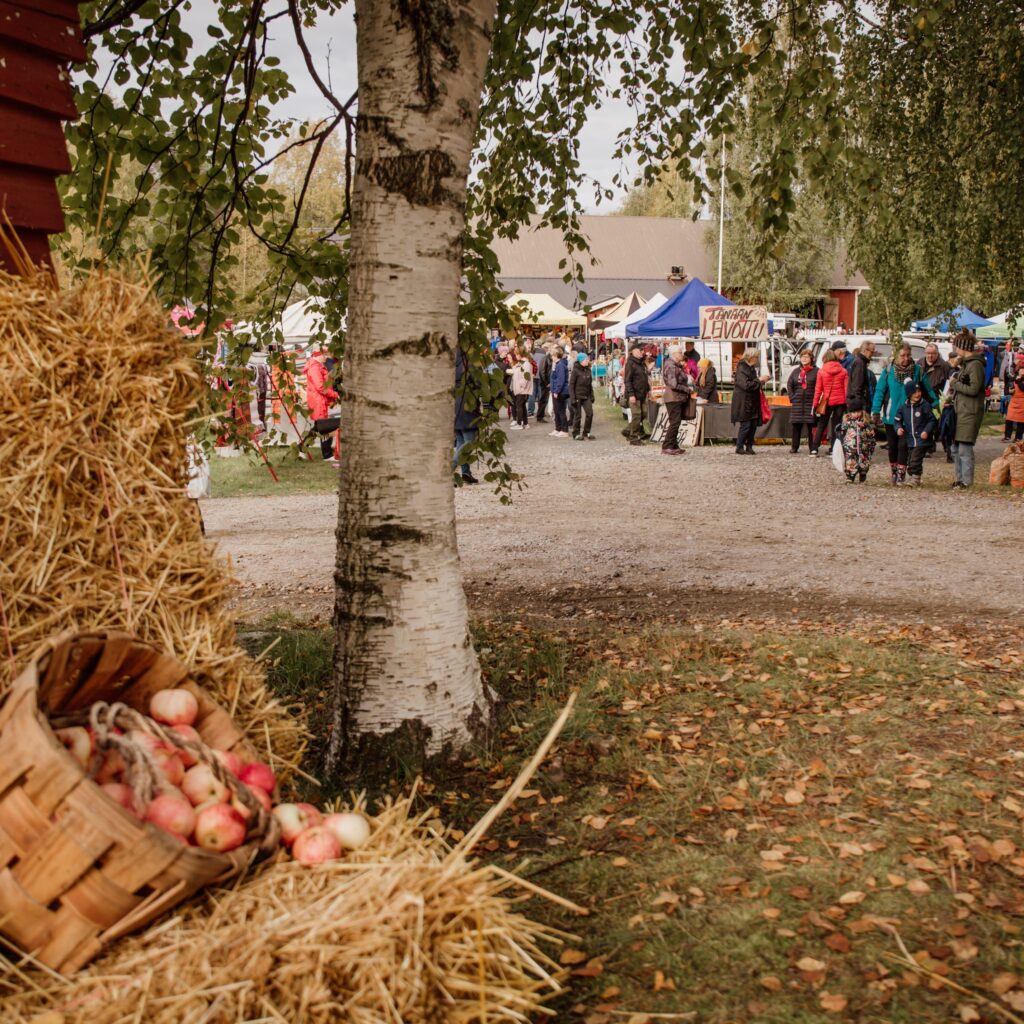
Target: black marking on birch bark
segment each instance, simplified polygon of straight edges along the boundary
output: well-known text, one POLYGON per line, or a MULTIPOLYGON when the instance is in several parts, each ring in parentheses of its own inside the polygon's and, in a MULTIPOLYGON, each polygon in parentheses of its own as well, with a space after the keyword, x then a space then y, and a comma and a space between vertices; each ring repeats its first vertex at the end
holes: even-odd
POLYGON ((425 357, 431 357, 451 352, 451 346, 444 332, 427 332, 417 338, 405 339, 391 344, 373 352, 370 356, 375 359, 386 359, 398 354, 425 357))
POLYGON ((401 142, 395 155, 384 156, 379 153, 357 159, 357 173, 364 176, 389 193, 402 195, 412 206, 438 207, 453 206, 462 198, 444 182, 454 177, 457 169, 454 159, 441 149, 410 150, 401 142))
POLYGON ((366 396, 353 394, 349 392, 345 392, 342 396, 342 402, 347 402, 352 404, 380 410, 392 410, 402 407, 404 403, 397 401, 384 401, 370 398, 366 396))
POLYGON ((459 67, 459 52, 453 41, 455 18, 451 6, 444 0, 395 0, 395 8, 400 23, 409 27, 414 35, 418 88, 424 102, 413 107, 428 112, 439 104, 443 89, 438 81, 437 72, 442 69, 453 73, 459 67))
POLYGON ((395 523, 388 523, 368 528, 362 533, 366 538, 384 547, 389 547, 401 543, 425 543, 429 540, 431 535, 427 532, 395 523))
POLYGON ((358 145, 365 148, 368 140, 375 136, 397 151, 406 149, 407 143, 403 138, 393 131, 390 118, 382 115, 374 115, 359 113, 356 118, 358 145))

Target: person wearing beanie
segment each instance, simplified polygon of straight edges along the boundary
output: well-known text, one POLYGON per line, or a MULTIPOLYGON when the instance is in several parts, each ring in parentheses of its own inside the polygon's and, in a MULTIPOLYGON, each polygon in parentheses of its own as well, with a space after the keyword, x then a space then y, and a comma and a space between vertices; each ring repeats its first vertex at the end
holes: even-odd
POLYGON ((875 390, 871 411, 876 425, 885 427, 892 485, 896 486, 906 479, 909 458, 907 436, 898 434, 896 423, 897 412, 906 404, 912 386, 922 387, 929 404, 934 407, 938 407, 938 397, 933 390, 923 370, 914 364, 910 347, 903 343, 883 373, 875 390))
POLYGON ((646 363, 643 342, 634 338, 630 343, 630 350, 623 372, 625 396, 630 415, 630 421, 623 433, 629 440, 631 445, 642 446, 647 436, 643 424, 647 400, 650 392, 650 378, 646 363))
POLYGON ((591 430, 593 415, 594 390, 589 355, 585 352, 578 352, 569 378, 569 390, 573 405, 572 422, 572 435, 575 440, 594 440, 591 430))
POLYGON ((875 433, 873 425, 866 415, 863 400, 855 398, 843 419, 837 435, 842 447, 845 474, 848 483, 853 484, 866 481, 876 443, 875 433))
POLYGON ((964 329, 957 335, 954 343, 962 358, 959 374, 950 383, 954 412, 956 417, 955 438, 953 446, 954 470, 953 490, 963 490, 973 486, 975 467, 975 444, 983 422, 985 403, 986 371, 985 352, 971 331, 964 329))
POLYGON ((830 345, 830 350, 836 359, 848 373, 853 365, 853 354, 848 351, 846 343, 838 339, 830 345))
POLYGON ((909 453, 905 476, 900 481, 901 486, 920 487, 925 456, 931 449, 937 426, 931 405, 924 397, 924 388, 927 384, 927 377, 920 382, 908 381, 905 386, 907 400, 897 412, 894 422, 899 443, 909 453))

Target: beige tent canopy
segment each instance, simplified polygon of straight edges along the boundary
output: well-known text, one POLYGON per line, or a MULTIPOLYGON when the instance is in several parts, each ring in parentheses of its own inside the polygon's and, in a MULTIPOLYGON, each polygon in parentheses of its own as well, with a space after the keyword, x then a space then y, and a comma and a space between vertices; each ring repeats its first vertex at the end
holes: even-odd
POLYGON ((537 294, 515 293, 504 299, 506 306, 513 307, 524 302, 528 305, 529 311, 516 310, 517 315, 521 315, 520 322, 524 325, 576 327, 585 327, 586 317, 566 308, 549 295, 542 293, 537 294))
POLYGON ((595 330, 603 330, 627 320, 628 317, 646 304, 647 300, 634 290, 613 308, 605 312, 599 317, 594 319, 591 323, 591 328, 595 330))

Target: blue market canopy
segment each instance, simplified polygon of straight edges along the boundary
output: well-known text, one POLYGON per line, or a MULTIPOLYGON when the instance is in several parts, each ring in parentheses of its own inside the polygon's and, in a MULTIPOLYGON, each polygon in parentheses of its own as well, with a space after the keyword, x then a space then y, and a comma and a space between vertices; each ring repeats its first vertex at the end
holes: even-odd
POLYGON ((953 309, 928 319, 916 321, 912 324, 913 329, 919 331, 937 330, 950 333, 965 328, 972 330, 990 325, 991 321, 978 315, 963 305, 959 305, 953 309))
POLYGON ((693 278, 685 287, 645 319, 626 325, 626 337, 670 338, 675 337, 698 337, 700 333, 700 306, 731 306, 735 304, 715 291, 698 278, 693 278))

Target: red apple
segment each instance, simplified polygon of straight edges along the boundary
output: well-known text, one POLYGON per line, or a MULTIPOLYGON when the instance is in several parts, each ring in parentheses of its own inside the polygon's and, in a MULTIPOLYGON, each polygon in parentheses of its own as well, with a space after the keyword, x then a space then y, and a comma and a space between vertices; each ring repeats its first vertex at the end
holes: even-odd
POLYGON ((153 718, 162 723, 169 725, 192 725, 198 714, 198 702, 195 696, 188 690, 179 688, 164 689, 154 694, 150 701, 150 713, 153 718))
POLYGON ((196 817, 194 834, 197 845, 206 850, 225 852, 236 848, 244 842, 246 833, 245 822, 235 809, 225 803, 218 803, 202 810, 196 817))
POLYGON ((218 779, 208 765, 198 764, 189 769, 185 772, 181 787, 185 795, 195 806, 209 800, 215 800, 219 802, 225 802, 231 797, 228 788, 218 779))
POLYGON ((245 763, 238 755, 229 751, 215 750, 214 754, 218 761, 235 777, 239 777, 245 763))
POLYGON ((312 804, 306 803, 298 803, 297 805, 305 814, 308 822, 307 827, 312 827, 322 825, 322 814, 320 810, 312 804))
MULTIPOLYGON (((270 812, 272 808, 271 800, 270 796, 257 787, 247 787, 248 792, 254 796, 266 811, 270 812)), ((230 806, 237 810, 246 821, 248 821, 252 813, 247 805, 243 802, 237 794, 230 800, 230 806)))
POLYGON ((332 832, 337 838, 342 849, 349 850, 356 850, 362 847, 369 840, 371 832, 370 827, 365 817, 361 814, 353 812, 331 813, 323 819, 323 826, 332 832))
POLYGON ((131 813, 133 816, 138 817, 134 804, 133 793, 131 787, 123 783, 112 782, 108 782, 101 785, 101 789, 116 802, 131 813))
POLYGON ((272 812, 279 825, 282 843, 290 846, 303 831, 320 823, 320 816, 316 809, 307 804, 284 803, 274 806, 272 812), (316 818, 311 818, 306 809, 312 808, 316 818))
POLYGON ((161 752, 156 755, 155 760, 158 768, 168 783, 174 786, 178 786, 182 784, 185 772, 185 768, 181 759, 177 754, 168 752, 161 752))
POLYGON ((240 780, 250 786, 258 787, 268 793, 273 793, 276 786, 276 776, 268 764, 256 761, 244 765, 238 774, 240 780))
MULTIPOLYGON (((236 796, 231 799, 231 806, 235 809, 248 821, 252 816, 252 811, 236 796)), ((261 790, 255 790, 251 785, 249 791, 263 806, 263 810, 270 811, 270 798, 261 790)))
MULTIPOLYGON (((269 811, 272 809, 270 801, 270 794, 264 793, 258 785, 247 785, 246 788, 259 802, 264 811, 269 811)), ((235 809, 248 821, 249 817, 252 813, 237 795, 231 799, 231 806, 235 809)))
POLYGON ((93 748, 89 731, 85 727, 73 726, 56 730, 55 734, 57 738, 82 768, 88 768, 93 748))
MULTIPOLYGON (((176 733, 182 738, 194 742, 201 742, 201 738, 199 734, 193 726, 185 724, 172 725, 170 730, 176 733)), ((192 754, 175 746, 175 751, 185 767, 191 767, 198 763, 198 759, 192 754)))
POLYGON ((196 815, 189 801, 182 795, 175 795, 169 792, 159 794, 150 801, 145 810, 145 820, 168 832, 187 837, 196 826, 196 815))
POLYGON ((259 787, 250 785, 245 788, 255 797, 267 813, 272 811, 272 799, 269 793, 263 790, 259 787))
POLYGON ((305 830, 295 839, 292 849, 293 857, 300 863, 307 866, 318 864, 338 858, 341 854, 341 846, 336 836, 327 828, 320 826, 315 826, 305 830))

